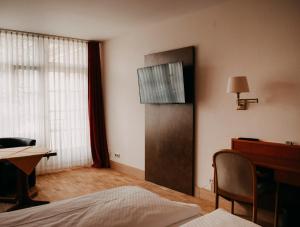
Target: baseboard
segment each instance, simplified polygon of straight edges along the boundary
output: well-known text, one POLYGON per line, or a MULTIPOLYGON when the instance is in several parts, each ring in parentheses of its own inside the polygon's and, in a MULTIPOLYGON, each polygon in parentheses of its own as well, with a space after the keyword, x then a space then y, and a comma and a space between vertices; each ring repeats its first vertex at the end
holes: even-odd
MULTIPOLYGON (((201 199, 207 200, 211 202, 215 203, 215 193, 209 190, 195 186, 195 197, 197 197, 201 199)), ((231 207, 231 203, 221 197, 220 196, 219 205, 220 207, 228 209, 231 207)), ((240 211, 243 213, 245 212, 245 208, 244 206, 240 204, 236 204, 235 209, 235 210, 240 211)))
POLYGON ((214 201, 215 199, 215 193, 206 189, 202 188, 198 187, 200 186, 195 186, 195 197, 211 201, 214 201))
MULTIPOLYGON (((131 166, 114 161, 110 160, 111 168, 112 169, 127 175, 141 180, 145 180, 145 171, 142 170, 131 166)), ((200 198, 211 201, 214 201, 215 197, 214 193, 210 191, 203 188, 196 186, 195 185, 194 192, 195 190, 194 197, 200 198)))
POLYGON ((195 186, 194 189, 194 197, 195 197, 199 198, 200 196, 200 188, 197 186, 195 186))
POLYGON ((111 166, 111 169, 113 169, 117 171, 130 176, 136 178, 140 180, 145 180, 145 171, 142 170, 134 167, 117 162, 111 160, 110 162, 111 166))

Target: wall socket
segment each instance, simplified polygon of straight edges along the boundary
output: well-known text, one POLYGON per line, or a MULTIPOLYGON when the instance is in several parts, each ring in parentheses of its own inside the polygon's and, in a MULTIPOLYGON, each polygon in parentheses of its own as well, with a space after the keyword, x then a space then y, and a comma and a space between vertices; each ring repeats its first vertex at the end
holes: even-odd
POLYGON ((117 158, 120 158, 120 153, 116 153, 113 155, 117 158))
POLYGON ((286 141, 284 142, 288 145, 294 145, 294 142, 292 141, 286 141))

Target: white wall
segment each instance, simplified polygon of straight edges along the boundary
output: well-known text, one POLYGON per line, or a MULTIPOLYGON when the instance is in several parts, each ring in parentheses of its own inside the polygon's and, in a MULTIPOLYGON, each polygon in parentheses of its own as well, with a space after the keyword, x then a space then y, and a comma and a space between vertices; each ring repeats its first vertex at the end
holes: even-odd
POLYGON ((108 41, 104 43, 104 72, 103 81, 109 150, 113 153, 120 153, 121 157, 117 161, 144 170, 145 118, 145 106, 139 103, 139 96, 136 69, 143 66, 145 54, 163 51, 192 45, 196 47, 196 184, 201 187, 209 188, 209 180, 212 176, 213 171, 211 163, 213 153, 222 148, 229 148, 231 137, 253 137, 268 141, 281 142, 289 140, 300 144, 300 1, 234 0, 224 2, 188 15, 148 26, 108 41), (242 94, 242 97, 259 98, 259 104, 251 104, 247 111, 236 111, 235 94, 226 94, 226 85, 228 77, 235 75, 247 75, 250 87, 250 93, 242 94))

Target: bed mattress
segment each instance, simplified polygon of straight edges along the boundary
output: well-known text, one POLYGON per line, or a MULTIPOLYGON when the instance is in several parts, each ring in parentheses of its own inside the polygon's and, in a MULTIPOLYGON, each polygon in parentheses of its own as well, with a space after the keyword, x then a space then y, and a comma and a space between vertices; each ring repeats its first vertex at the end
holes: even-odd
POLYGON ((219 209, 195 219, 180 226, 183 227, 260 227, 260 226, 254 223, 247 220, 243 219, 224 210, 220 208, 219 209))
POLYGON ((74 198, 50 203, 50 204, 0 214, 0 226, 10 227, 15 226, 42 227, 66 227, 70 226, 75 227, 79 226, 86 227, 107 226, 111 227, 122 226, 128 226, 132 227, 139 226, 145 227, 150 226, 160 227, 161 226, 176 226, 176 223, 181 223, 185 220, 189 220, 193 217, 199 216, 200 209, 197 205, 175 202, 162 198, 155 194, 142 188, 134 186, 124 186, 74 198))

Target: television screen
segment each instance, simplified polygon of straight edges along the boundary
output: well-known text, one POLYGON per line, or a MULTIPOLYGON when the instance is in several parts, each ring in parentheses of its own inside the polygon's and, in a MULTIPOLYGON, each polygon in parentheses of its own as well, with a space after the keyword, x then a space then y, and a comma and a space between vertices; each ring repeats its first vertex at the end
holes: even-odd
POLYGON ((183 67, 182 62, 178 62, 174 63, 171 63, 153 66, 141 68, 137 69, 140 97, 140 101, 142 104, 176 103, 185 103, 185 94, 183 72, 183 67))

